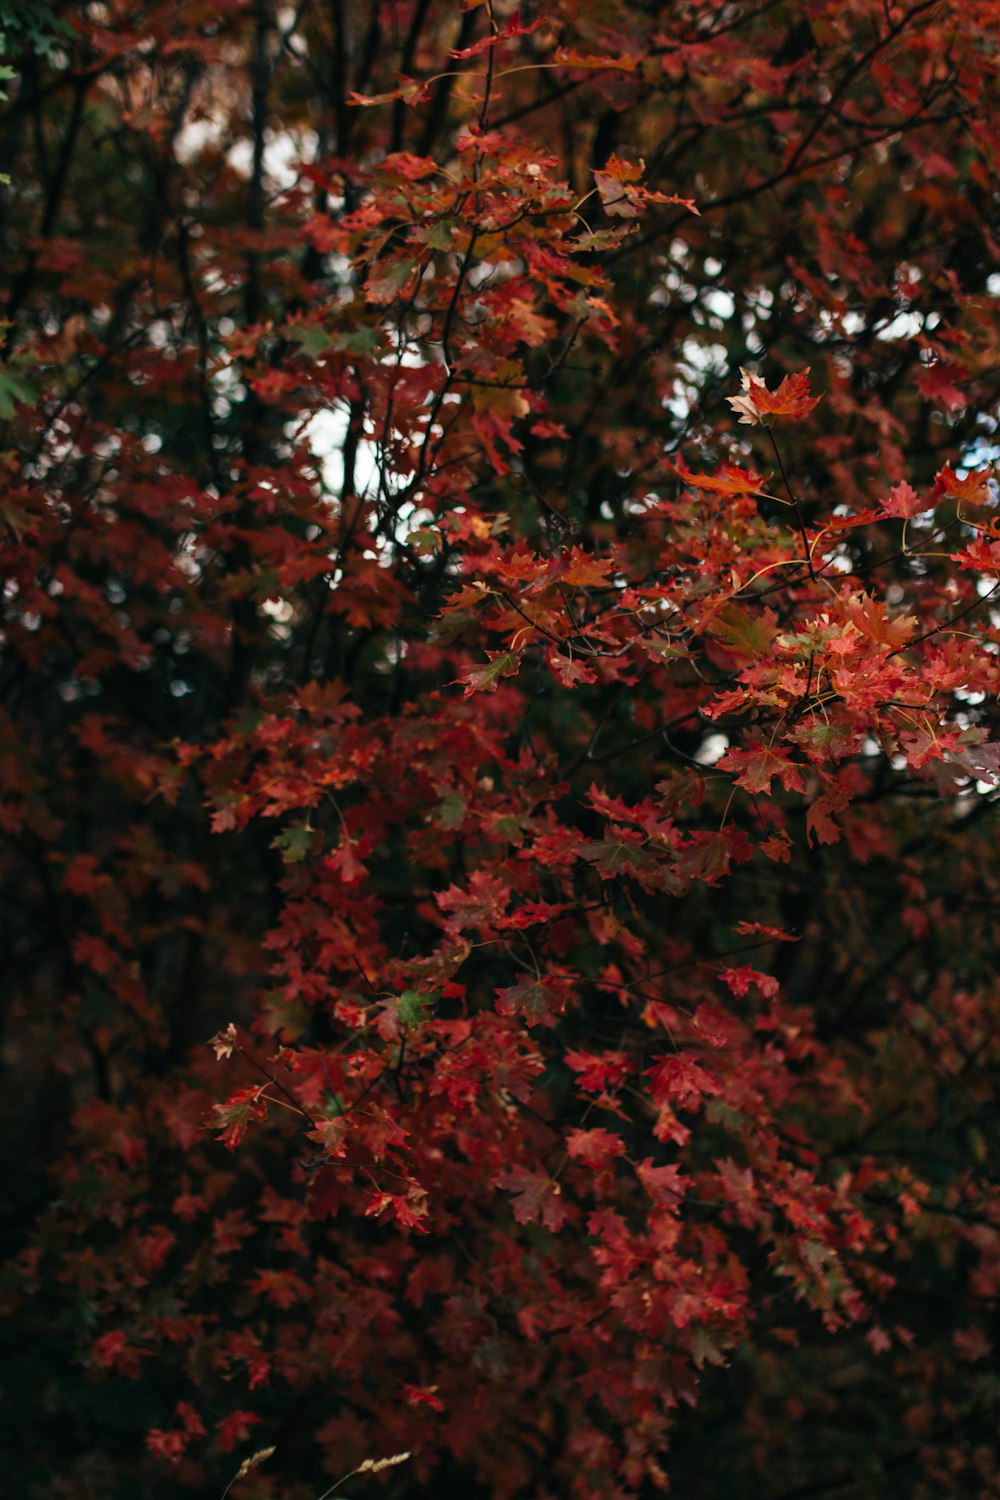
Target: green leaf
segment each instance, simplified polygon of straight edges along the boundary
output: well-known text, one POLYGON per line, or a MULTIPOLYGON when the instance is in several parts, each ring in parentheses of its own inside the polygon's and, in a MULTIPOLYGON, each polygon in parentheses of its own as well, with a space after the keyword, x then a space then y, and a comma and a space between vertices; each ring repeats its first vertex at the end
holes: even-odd
POLYGON ((33 519, 28 512, 21 507, 10 501, 0 501, 0 524, 13 535, 17 541, 21 541, 31 525, 33 519))
POLYGON ((289 335, 299 346, 302 353, 310 358, 317 358, 329 350, 335 341, 329 332, 317 324, 309 324, 301 323, 289 328, 289 335))
POLYGON ((378 328, 361 326, 348 332, 341 332, 332 336, 332 347, 339 351, 361 355, 372 355, 378 352, 381 345, 381 336, 378 328))
POLYGON ((514 675, 519 669, 521 658, 521 652, 486 653, 490 658, 487 663, 473 668, 459 680, 465 684, 465 697, 477 691, 495 691, 503 677, 514 675))
POLYGON ((418 555, 425 556, 439 553, 443 547, 443 539, 439 533, 430 528, 422 527, 410 532, 406 538, 407 543, 418 555))
POLYGON ((21 357, 15 356, 4 366, 0 366, 0 419, 6 420, 13 416, 15 404, 34 405, 38 395, 37 387, 16 368, 21 357))
POLYGON ((452 829, 461 825, 466 813, 466 802, 458 792, 452 792, 443 798, 435 810, 434 819, 442 828, 452 829))
POLYGON ((726 1358, 708 1332, 700 1324, 694 1328, 691 1341, 692 1356, 697 1369, 701 1369, 706 1364, 725 1366, 726 1358))
POLYGON ((597 840, 580 844, 579 852, 583 859, 592 864, 603 879, 611 879, 623 874, 635 872, 647 872, 656 869, 658 862, 654 854, 641 846, 612 839, 597 840))
POLYGON ((524 839, 528 815, 523 813, 505 814, 498 817, 493 825, 493 830, 504 839, 513 844, 520 844, 524 839))
POLYGON ((428 1019, 434 1003, 434 996, 408 989, 398 997, 397 1010, 400 1023, 409 1027, 421 1025, 428 1019))
POLYGON ((777 629, 777 620, 773 612, 766 608, 758 614, 753 614, 734 604, 730 604, 718 613, 706 628, 706 634, 728 649, 752 657, 761 656, 769 650, 777 629))
POLYGON ((431 226, 420 229, 418 237, 428 248, 444 252, 451 249, 453 237, 453 223, 448 220, 437 220, 431 226))
POLYGON ((403 258, 397 260, 377 262, 370 272, 367 281, 367 295, 372 302, 381 303, 388 303, 400 293, 419 263, 415 258, 403 258))
POLYGON ((271 847, 279 851, 285 864, 301 863, 311 851, 316 831, 305 823, 291 825, 283 829, 271 842, 271 847))

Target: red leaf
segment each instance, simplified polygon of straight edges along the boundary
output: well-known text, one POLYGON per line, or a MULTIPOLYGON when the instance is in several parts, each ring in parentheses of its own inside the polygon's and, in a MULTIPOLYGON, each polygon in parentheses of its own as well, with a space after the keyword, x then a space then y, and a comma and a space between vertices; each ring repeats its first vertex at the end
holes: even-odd
POLYGON ((811 846, 814 841, 823 844, 833 844, 839 841, 842 835, 839 827, 833 820, 833 815, 842 810, 842 800, 836 797, 821 796, 806 811, 806 823, 808 840, 811 846))
POLYGON ((529 1026, 540 1025, 551 1026, 555 1024, 562 1006, 560 997, 554 988, 543 979, 526 976, 512 986, 496 990, 496 1007, 499 1014, 508 1017, 521 1013, 529 1026))
POLYGON ((222 1419, 217 1425, 219 1436, 219 1447, 223 1453, 228 1453, 240 1442, 244 1441, 249 1435, 252 1428, 260 1423, 260 1418, 253 1413, 237 1410, 222 1419))
POLYGON ((914 632, 918 621, 912 616, 900 616, 890 619, 885 605, 872 595, 862 594, 847 601, 844 610, 845 617, 859 633, 877 645, 896 650, 903 646, 914 632))
POLYGON ((547 657, 549 665, 564 686, 571 688, 581 683, 588 684, 597 681, 597 673, 580 658, 568 658, 552 650, 547 657))
POLYGON ((464 60, 481 55, 492 48, 519 37, 530 35, 549 23, 544 15, 525 25, 520 22, 519 10, 502 29, 484 36, 479 41, 464 48, 450 50, 449 56, 456 60, 464 60))
POLYGON ((152 1429, 147 1433, 145 1441, 148 1451, 154 1456, 176 1464, 183 1455, 188 1445, 189 1437, 187 1433, 178 1430, 166 1431, 159 1429, 152 1429))
POLYGON ((682 461, 668 465, 685 483, 699 489, 733 497, 758 494, 768 478, 751 470, 724 463, 716 474, 698 474, 688 470, 682 461))
POLYGON ((407 1405, 418 1410, 424 1407, 436 1412, 443 1412, 445 1408, 443 1402, 438 1395, 438 1386, 426 1386, 422 1387, 408 1384, 404 1384, 400 1388, 401 1393, 407 1405))
POLYGON ((717 763, 719 769, 737 771, 736 784, 755 794, 771 795, 771 783, 776 776, 787 790, 798 791, 804 790, 803 768, 790 760, 787 752, 775 750, 759 742, 751 741, 745 750, 729 750, 717 763))
POLYGON ((588 555, 575 546, 571 550, 562 575, 565 582, 575 586, 601 585, 606 584, 608 575, 613 569, 613 561, 588 555))
POLYGON ((743 387, 741 395, 728 399, 728 403, 739 415, 741 424, 758 424, 764 416, 783 416, 800 421, 813 410, 821 398, 810 396, 809 367, 801 371, 785 377, 774 392, 769 391, 764 383, 747 371, 741 369, 743 387))
POLYGON ((931 365, 923 369, 917 377, 917 384, 923 395, 948 410, 958 410, 967 406, 967 398, 953 383, 954 377, 959 376, 963 373, 957 365, 938 359, 931 365))
POLYGON ((567 1212, 562 1199, 560 1185, 546 1174, 517 1168, 502 1175, 497 1181, 498 1186, 512 1194, 511 1205, 516 1220, 521 1224, 539 1222, 554 1232, 559 1232, 566 1220, 567 1212))
POLYGON ((947 494, 961 502, 978 506, 987 503, 991 497, 992 470, 988 467, 975 471, 971 471, 961 478, 950 465, 946 465, 935 476, 935 489, 940 494, 947 494))
POLYGON ((567 1050, 563 1057, 566 1063, 577 1075, 578 1086, 585 1091, 598 1094, 620 1085, 632 1070, 632 1065, 624 1053, 610 1052, 599 1055, 567 1050))
POLYGON ((667 1055, 646 1072, 652 1081, 651 1088, 654 1103, 667 1102, 678 1108, 687 1109, 698 1107, 705 1096, 719 1093, 719 1084, 701 1065, 688 1055, 667 1055))
POLYGON ((881 501, 881 513, 895 518, 907 519, 932 508, 935 502, 931 500, 923 500, 904 480, 892 489, 888 500, 881 501))
POLYGON ((624 1143, 619 1136, 600 1127, 595 1127, 587 1130, 577 1129, 571 1130, 567 1136, 567 1150, 571 1158, 578 1160, 591 1170, 600 1171, 607 1167, 615 1158, 623 1155, 625 1151, 624 1143))
POLYGON ((636 1174, 651 1199, 660 1206, 668 1208, 672 1212, 679 1212, 682 1199, 686 1191, 691 1185, 692 1179, 684 1174, 676 1164, 655 1166, 650 1158, 646 1158, 636 1168, 636 1174))
POLYGON ((267 1117, 267 1104, 263 1097, 266 1086, 257 1085, 244 1088, 229 1097, 224 1104, 213 1106, 214 1124, 220 1128, 216 1138, 224 1143, 230 1150, 234 1150, 243 1138, 251 1123, 264 1121, 267 1117))
POLYGON ((696 1007, 692 1020, 693 1030, 713 1048, 724 1048, 732 1045, 738 1034, 739 1028, 735 1020, 717 1005, 710 1003, 704 1003, 696 1007))

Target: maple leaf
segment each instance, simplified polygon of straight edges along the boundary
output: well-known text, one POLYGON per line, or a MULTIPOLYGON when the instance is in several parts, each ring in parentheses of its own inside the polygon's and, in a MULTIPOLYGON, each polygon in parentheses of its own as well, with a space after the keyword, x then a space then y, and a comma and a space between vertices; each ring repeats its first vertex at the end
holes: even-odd
POLYGON ((465 697, 480 691, 495 692, 502 678, 514 675, 519 671, 521 660, 521 653, 516 651, 487 652, 488 664, 470 669, 459 681, 465 684, 465 697))
POLYGON ((568 1049, 564 1055, 565 1064, 576 1073, 578 1086, 588 1092, 599 1094, 620 1085, 632 1070, 632 1066, 626 1055, 620 1052, 609 1052, 597 1055, 568 1049))
POLYGON ((317 1220, 336 1215, 345 1199, 344 1171, 340 1168, 329 1166, 320 1168, 313 1177, 310 1185, 308 1199, 308 1213, 310 1218, 317 1220))
POLYGON ((343 1158, 347 1153, 348 1121, 342 1116, 336 1116, 319 1122, 308 1132, 311 1139, 317 1141, 326 1156, 343 1158))
POLYGON ((450 914, 449 923, 456 930, 489 922, 503 913, 509 903, 511 893, 509 885, 498 877, 490 875, 486 870, 475 870, 470 878, 467 890, 453 884, 436 896, 436 903, 441 911, 450 914))
POLYGON ((569 556, 562 575, 565 582, 578 587, 607 584, 608 575, 613 569, 612 560, 599 558, 589 555, 576 547, 570 550, 569 556))
POLYGON ((315 831, 308 823, 289 825, 279 833, 272 842, 271 847, 279 850, 283 862, 287 864, 298 863, 305 859, 313 847, 315 831))
POLYGON ((426 1022, 433 1008, 434 996, 414 990, 406 990, 398 998, 396 1005, 396 1013, 401 1024, 408 1027, 420 1026, 426 1022))
POLYGON ((791 841, 783 831, 760 841, 757 848, 769 859, 777 863, 789 863, 791 859, 792 848, 791 841))
POLYGON ((844 606, 845 617, 861 635, 878 645, 894 650, 900 649, 916 630, 917 619, 912 616, 898 616, 893 619, 889 618, 886 606, 872 595, 864 594, 850 598, 844 606))
POLYGON ((530 35, 549 23, 545 17, 540 17, 524 26, 520 21, 519 10, 504 27, 488 34, 475 43, 467 47, 449 50, 449 57, 458 60, 466 60, 503 44, 518 37, 530 35))
POLYGON ((963 373, 959 366, 940 359, 918 373, 917 385, 923 395, 948 410, 956 410, 964 408, 967 404, 967 397, 953 383, 955 377, 963 373))
POLYGON ((696 1369, 702 1369, 706 1363, 717 1366, 723 1366, 727 1363, 725 1355, 709 1332, 703 1326, 697 1326, 692 1333, 691 1345, 692 1355, 696 1369))
POLYGON ((644 164, 641 160, 636 163, 628 163, 612 153, 603 169, 593 171, 594 180, 606 213, 612 217, 633 218, 638 216, 643 198, 637 187, 644 170, 644 164))
POLYGON ((1000 742, 971 745, 958 745, 944 747, 943 758, 977 780, 993 786, 1000 785, 1000 742))
POLYGON ((430 1232, 429 1213, 426 1191, 415 1184, 404 1194, 393 1195, 392 1206, 396 1221, 405 1228, 414 1230, 421 1234, 430 1232))
POLYGON ((176 1414, 183 1424, 185 1432, 193 1436, 205 1437, 206 1433, 204 1425, 198 1413, 188 1402, 181 1401, 176 1404, 176 1414))
POLYGON ((377 262, 368 275, 366 286, 366 294, 369 301, 375 304, 386 305, 402 294, 403 290, 411 280, 420 263, 415 257, 398 257, 377 262))
MULTIPOLYGON (((405 1402, 414 1409, 419 1409, 424 1407, 436 1412, 443 1412, 445 1408, 443 1402, 438 1395, 439 1386, 417 1386, 410 1384, 404 1384, 399 1388, 405 1402)), ((393 1462, 402 1461, 402 1456, 398 1456, 393 1462)))
POLYGON ((603 880, 611 880, 625 873, 635 875, 640 881, 647 879, 657 871, 658 861, 654 851, 644 847, 637 837, 633 838, 623 830, 616 837, 584 842, 580 844, 577 851, 580 857, 593 865, 603 880))
POLYGON ((326 857, 323 862, 325 868, 335 873, 345 885, 351 885, 362 879, 366 872, 364 864, 355 856, 356 842, 345 836, 334 853, 326 857))
POLYGON ((232 1056, 234 1050, 237 1045, 237 1031, 234 1023, 230 1022, 227 1026, 221 1029, 209 1040, 208 1045, 213 1049, 217 1060, 227 1059, 232 1056))
POLYGON ((117 1374, 129 1379, 139 1379, 141 1373, 139 1360, 149 1351, 130 1345, 123 1330, 111 1330, 100 1336, 94 1341, 94 1359, 99 1366, 111 1369, 117 1374))
POLYGON ((566 1222, 567 1211, 562 1198, 560 1185, 547 1174, 516 1168, 501 1176, 497 1181, 498 1186, 511 1194, 511 1206, 516 1220, 521 1224, 539 1222, 554 1232, 558 1232, 566 1222))
POLYGON ((907 519, 934 507, 934 500, 924 500, 903 480, 891 489, 889 498, 881 502, 881 514, 896 518, 907 519))
POLYGON ((188 1434, 178 1430, 168 1431, 154 1428, 147 1433, 145 1441, 148 1451, 155 1457, 177 1464, 187 1448, 189 1440, 188 1434))
POLYGON ((756 1220, 759 1209, 757 1189, 753 1170, 749 1167, 741 1168, 730 1158, 716 1159, 714 1165, 725 1197, 738 1211, 740 1222, 750 1228, 756 1220))
POLYGON ((570 658, 553 651, 548 654, 547 662, 564 686, 571 688, 581 683, 586 684, 596 682, 598 678, 594 669, 578 658, 570 658))
POLYGON ((578 71, 616 71, 633 72, 638 65, 638 59, 627 55, 605 55, 583 54, 571 49, 559 48, 554 57, 554 61, 557 65, 578 71))
POLYGON ((960 477, 950 465, 945 465, 935 476, 935 489, 938 494, 951 496, 960 502, 976 506, 985 504, 992 498, 993 486, 992 470, 988 467, 968 473, 960 477))
POLYGON ((769 940, 780 942, 799 942, 799 938, 783 929, 757 921, 741 920, 735 924, 735 931, 742 935, 758 935, 769 940))
POLYGON ((751 966, 745 965, 738 968, 725 968, 720 971, 720 977, 735 997, 743 997, 749 992, 751 985, 755 986, 764 998, 773 998, 778 992, 777 979, 754 970, 751 966))
POLYGON ((232 1151, 240 1143, 251 1123, 264 1121, 267 1117, 267 1105, 264 1095, 266 1085, 245 1087, 229 1097, 224 1104, 213 1106, 214 1125, 221 1127, 216 1137, 232 1151))
POLYGON ((841 760, 856 749, 859 736, 857 726, 838 718, 821 718, 817 715, 811 719, 802 721, 794 727, 792 733, 795 743, 803 749, 813 763, 817 765, 841 760))
POLYGON ((547 577, 551 568, 547 560, 524 548, 512 550, 508 555, 498 558, 494 566, 496 573, 502 578, 511 582, 530 582, 547 577))
POLYGON ((718 1006, 712 1003, 702 1003, 696 1007, 692 1020, 693 1030, 713 1048, 725 1048, 731 1046, 737 1037, 739 1029, 735 1020, 718 1006))
POLYGON ((713 1095, 719 1092, 719 1084, 701 1065, 688 1055, 667 1055, 646 1071, 651 1080, 651 1091, 654 1102, 668 1102, 681 1109, 699 1108, 704 1096, 713 1095))
POLYGON ((256 1295, 263 1296, 277 1308, 286 1310, 308 1296, 308 1287, 302 1278, 287 1270, 266 1270, 258 1273, 249 1284, 249 1290, 256 1295))
POLYGON ((899 740, 900 748, 906 756, 908 764, 915 769, 920 769, 930 761, 943 759, 947 751, 952 751, 958 748, 960 731, 940 732, 929 726, 901 733, 899 740))
POLYGON ((216 1424, 219 1435, 219 1448, 224 1453, 230 1452, 236 1445, 248 1437, 253 1426, 259 1425, 261 1418, 253 1413, 236 1409, 216 1424))
POLYGON ((784 378, 773 393, 755 376, 741 367, 742 391, 738 397, 727 398, 729 406, 738 413, 741 424, 758 425, 765 417, 784 416, 797 420, 804 418, 815 408, 821 398, 810 396, 809 367, 784 378))
POLYGON ((821 844, 834 844, 841 839, 841 829, 833 820, 834 816, 843 810, 843 799, 836 795, 823 795, 816 799, 806 811, 806 821, 807 835, 810 845, 815 841, 821 844))
POLYGON ((673 1213, 678 1213, 686 1191, 692 1184, 692 1179, 684 1174, 677 1164, 655 1166, 651 1158, 646 1158, 636 1166, 636 1175, 650 1197, 658 1206, 665 1207, 673 1213))
POLYGON ((686 843, 675 857, 675 869, 680 874, 713 885, 728 874, 732 862, 742 863, 752 858, 752 849, 745 832, 730 825, 718 831, 694 830, 686 843))
POLYGON ((704 627, 706 634, 734 653, 752 658, 763 656, 768 652, 777 633, 777 618, 772 610, 766 607, 753 613, 742 606, 730 603, 713 616, 704 627))
POLYGON ((125 1334, 120 1330, 112 1330, 100 1336, 94 1343, 95 1355, 99 1363, 109 1365, 121 1357, 127 1347, 125 1334))
POLYGON ((772 780, 777 777, 788 791, 802 791, 805 785, 802 767, 790 760, 787 752, 777 751, 761 742, 751 740, 745 749, 728 751, 717 763, 718 768, 738 772, 735 783, 753 794, 771 795, 772 780))
POLYGON ((399 83, 397 89, 373 95, 364 95, 351 90, 346 96, 346 103, 358 107, 372 107, 391 102, 398 99, 413 106, 429 97, 429 84, 421 83, 397 73, 399 83))
POLYGON ((569 1132, 566 1138, 568 1155, 592 1170, 600 1171, 607 1167, 616 1158, 623 1155, 625 1151, 624 1143, 619 1136, 600 1127, 595 1127, 587 1130, 575 1129, 569 1132))
POLYGON ((554 1026, 561 1008, 556 991, 542 978, 534 979, 527 975, 513 986, 496 990, 496 1007, 499 1014, 509 1017, 521 1012, 529 1026, 539 1025, 554 1026))
POLYGON ((987 542, 983 535, 978 535, 969 547, 958 553, 950 555, 952 560, 956 561, 961 568, 1000 574, 1000 541, 987 542))
POLYGON ((732 497, 758 494, 769 478, 732 464, 723 464, 716 474, 699 474, 691 471, 679 461, 668 465, 685 483, 695 488, 732 497))

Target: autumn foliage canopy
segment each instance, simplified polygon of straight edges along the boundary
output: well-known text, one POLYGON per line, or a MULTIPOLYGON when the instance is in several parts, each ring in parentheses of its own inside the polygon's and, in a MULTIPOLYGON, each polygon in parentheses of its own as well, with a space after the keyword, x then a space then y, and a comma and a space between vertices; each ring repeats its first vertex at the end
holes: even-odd
POLYGON ((993 469, 1000 384, 1000 4, 983 0, 491 0, 80 0, 3 8, 0 434, 2 877, 4 1472, 19 1500, 217 1497, 310 1500, 363 1465, 342 1493, 445 1500, 860 1497, 1000 1496, 1000 994, 996 984, 1000 515, 993 469))

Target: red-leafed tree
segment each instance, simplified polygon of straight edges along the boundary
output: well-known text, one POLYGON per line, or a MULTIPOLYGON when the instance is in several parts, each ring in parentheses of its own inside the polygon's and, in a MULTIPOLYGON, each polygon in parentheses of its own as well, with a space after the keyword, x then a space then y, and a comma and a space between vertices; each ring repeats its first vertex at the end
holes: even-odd
POLYGON ((58 0, 1 13, 4 42, 0 528, 4 552, 0 713, 3 1023, 5 1474, 20 1497, 233 1495, 309 1500, 342 1478, 399 1497, 725 1497, 998 1495, 1000 1004, 996 980, 1000 520, 992 471, 999 385, 1000 6, 993 0, 547 0, 535 3, 58 0))

